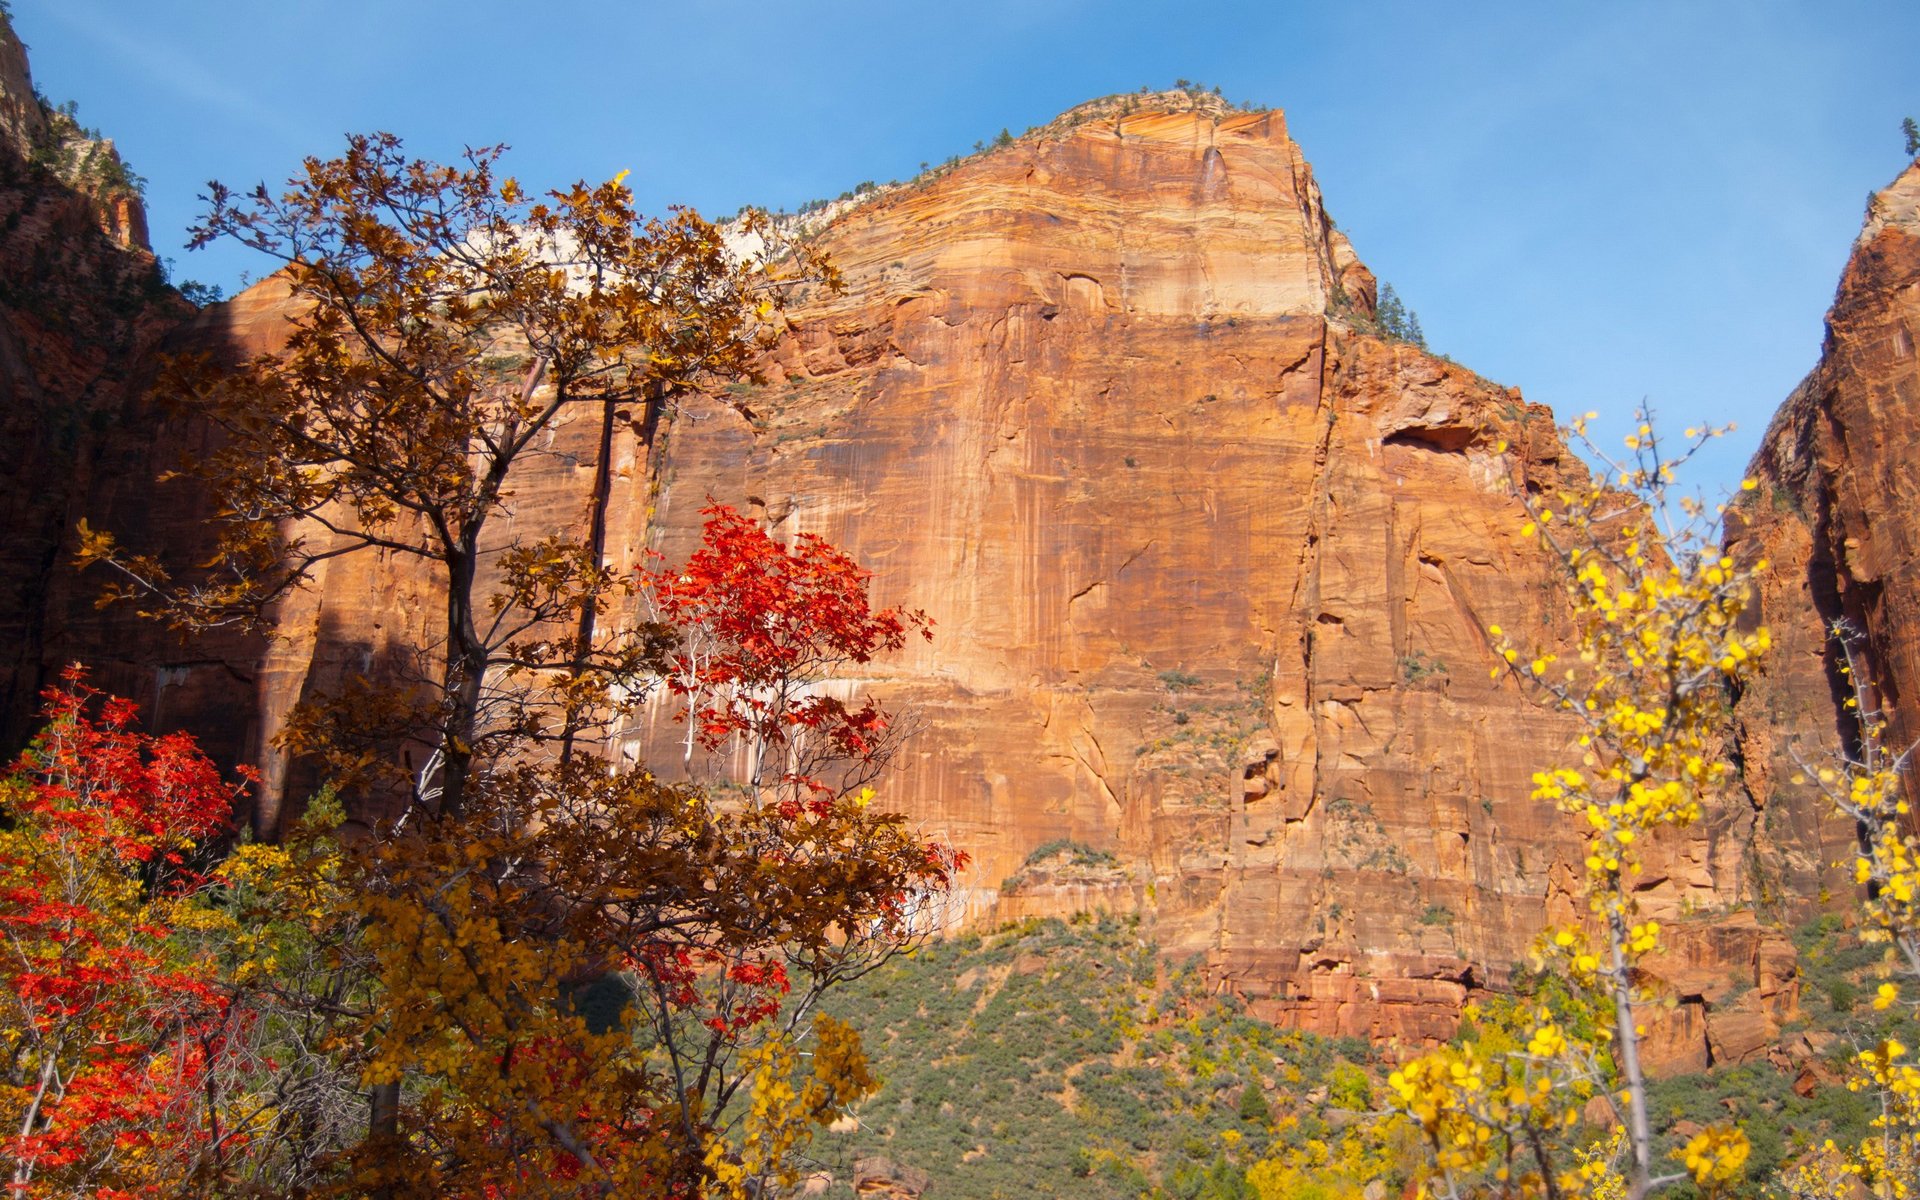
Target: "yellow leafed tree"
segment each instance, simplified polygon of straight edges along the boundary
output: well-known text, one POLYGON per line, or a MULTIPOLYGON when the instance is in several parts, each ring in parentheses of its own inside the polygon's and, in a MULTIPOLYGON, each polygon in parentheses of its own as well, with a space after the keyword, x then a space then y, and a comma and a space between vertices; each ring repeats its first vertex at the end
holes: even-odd
POLYGON ((1745 1136, 1730 1126, 1709 1129, 1677 1146, 1652 1125, 1640 1052, 1644 1012, 1660 1002, 1640 965, 1661 943, 1659 923, 1641 916, 1634 893, 1643 848, 1661 829, 1686 827, 1734 780, 1723 746, 1729 684, 1744 678, 1769 646, 1768 633, 1741 622, 1763 563, 1740 564, 1723 555, 1711 538, 1715 513, 1674 491, 1675 473, 1717 429, 1688 430, 1680 453, 1668 454, 1644 413, 1620 457, 1610 456, 1587 439, 1584 419, 1573 425, 1602 474, 1585 488, 1536 497, 1521 489, 1530 513, 1525 529, 1557 563, 1575 626, 1571 644, 1559 650, 1522 645, 1496 626, 1489 631, 1504 661, 1493 673, 1511 672, 1579 721, 1581 732, 1567 759, 1534 774, 1534 796, 1578 821, 1586 836, 1585 891, 1591 918, 1579 927, 1548 931, 1540 953, 1597 1002, 1605 1018, 1592 1030, 1577 1029, 1544 1008, 1530 1015, 1512 1046, 1465 1043, 1408 1062, 1390 1080, 1399 1110, 1420 1125, 1435 1165, 1430 1189, 1444 1195, 1560 1196, 1614 1194, 1633 1200, 1685 1179, 1709 1191, 1739 1177, 1747 1154, 1745 1136), (1595 1098, 1609 1110, 1616 1134, 1609 1150, 1579 1143, 1582 1114, 1595 1098))

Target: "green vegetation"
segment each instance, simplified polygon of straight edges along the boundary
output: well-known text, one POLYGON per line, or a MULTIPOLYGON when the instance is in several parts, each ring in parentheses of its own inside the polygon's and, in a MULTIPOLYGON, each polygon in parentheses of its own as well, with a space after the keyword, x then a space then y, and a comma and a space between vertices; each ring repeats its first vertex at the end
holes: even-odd
POLYGON ((1382 335, 1389 338, 1410 343, 1424 350, 1427 345, 1417 314, 1402 301, 1391 284, 1382 283, 1375 313, 1375 320, 1382 335))
POLYGON ((858 1129, 817 1138, 814 1148, 837 1181, 831 1195, 845 1197, 854 1160, 876 1155, 932 1174, 941 1197, 967 1200, 1018 1197, 1252 1199, 1247 1169, 1263 1157, 1304 1149, 1372 1106, 1372 1076, 1380 1067, 1365 1044, 1284 1030, 1246 1014, 1232 997, 1212 996, 1196 971, 1170 967, 1133 922, 1102 917, 1022 923, 989 935, 954 938, 893 962, 839 992, 833 1012, 860 1030, 884 1086, 859 1112, 858 1129))
POLYGON ((1069 839, 1054 839, 1037 847, 1027 855, 1020 869, 1000 883, 1000 891, 1004 894, 1014 894, 1023 889, 1030 881, 1037 868, 1047 864, 1084 870, 1119 870, 1118 860, 1111 852, 1094 848, 1069 839))
POLYGON ((1177 692, 1197 687, 1203 682, 1200 676, 1177 669, 1160 671, 1158 677, 1161 683, 1171 692, 1177 692))
POLYGON ((35 99, 46 121, 45 129, 37 136, 30 153, 30 161, 72 187, 102 200, 144 196, 146 180, 132 171, 98 129, 86 127, 79 122, 77 103, 71 100, 57 106, 36 91, 35 99))
POLYGON ((1423 651, 1414 651, 1399 658, 1399 667, 1403 680, 1410 684, 1416 684, 1431 678, 1446 676, 1448 668, 1445 662, 1429 655, 1423 651))
POLYGON ((1023 865, 1032 866, 1057 857, 1066 857, 1072 866, 1098 866, 1114 864, 1117 860, 1111 852, 1097 849, 1069 839, 1056 839, 1040 845, 1027 855, 1023 865))
POLYGON ((1785 1067, 1763 1060, 1655 1080, 1649 1086, 1649 1106, 1655 1116, 1672 1123, 1687 1122, 1702 1126, 1731 1117, 1741 1125, 1752 1145, 1747 1174, 1750 1195, 1808 1150, 1830 1138, 1843 1145, 1860 1141, 1879 1108, 1871 1092, 1851 1090, 1840 1083, 1857 1046, 1871 1046, 1890 1036, 1910 1045, 1920 1043, 1920 1026, 1910 1010, 1875 1011, 1862 1000, 1873 992, 1883 970, 1884 947, 1864 942, 1835 914, 1826 914, 1804 925, 1793 933, 1803 977, 1802 1018, 1789 1028, 1791 1053, 1785 1067))

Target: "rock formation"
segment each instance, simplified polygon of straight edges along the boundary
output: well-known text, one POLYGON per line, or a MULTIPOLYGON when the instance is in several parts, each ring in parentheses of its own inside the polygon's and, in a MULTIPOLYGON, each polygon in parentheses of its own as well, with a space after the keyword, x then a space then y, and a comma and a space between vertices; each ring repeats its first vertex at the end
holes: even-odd
MULTIPOLYGON (((992 919, 1105 903, 1146 913, 1172 953, 1203 952, 1217 977, 1267 1014, 1327 1032, 1420 1038, 1449 1034, 1469 990, 1500 981, 1546 920, 1573 917, 1577 831, 1529 796, 1531 773, 1565 753, 1570 729, 1509 682, 1488 679, 1490 623, 1553 640, 1561 602, 1545 564, 1524 538, 1516 486, 1548 487, 1581 467, 1564 452, 1548 412, 1452 363, 1370 333, 1373 280, 1332 224, 1280 114, 1212 111, 1158 97, 1130 113, 1114 101, 1079 109, 1037 134, 839 214, 821 237, 849 286, 795 307, 768 386, 684 408, 656 451, 655 542, 672 557, 690 545, 707 498, 753 507, 780 535, 817 531, 873 567, 881 600, 922 606, 937 620, 935 643, 875 669, 872 681, 925 725, 888 798, 976 856, 973 906, 992 919), (1076 873, 1026 855, 1064 841, 1112 864, 1076 873)), ((1724 911, 1745 896, 1753 815, 1742 804, 1658 853, 1647 903, 1665 918, 1724 911)), ((1713 943, 1756 981, 1778 958, 1777 936, 1755 929, 1713 943)), ((1792 1004, 1791 969, 1742 1001, 1761 1023, 1792 1004)), ((1708 1001, 1696 995, 1694 1034, 1669 1057, 1705 1060, 1708 1001)), ((644 756, 666 731, 634 728, 631 751, 644 756)))
MULTIPOLYGON (((1324 1032, 1416 1040, 1449 1035, 1470 992, 1499 984, 1545 922, 1577 918, 1578 830, 1530 797, 1530 773, 1568 753, 1571 727, 1509 681, 1490 678, 1489 624, 1551 642, 1566 631, 1550 569, 1526 538, 1518 492, 1582 476, 1543 409, 1449 361, 1377 335, 1372 278, 1332 223, 1283 117, 1175 95, 1097 101, 1012 144, 849 206, 820 234, 849 286, 800 300, 768 362, 768 384, 686 403, 654 436, 635 428, 617 437, 607 543, 614 564, 690 549, 709 497, 756 513, 780 536, 819 532, 873 569, 877 600, 925 608, 937 637, 861 679, 922 726, 886 787, 886 800, 975 856, 965 901, 978 920, 1105 906, 1140 913, 1172 954, 1202 954, 1215 978, 1267 1015, 1324 1032)), ((309 784, 269 740, 293 703, 419 647, 431 584, 382 558, 339 559, 282 613, 276 639, 177 645, 90 609, 91 584, 58 575, 59 539, 81 510, 64 503, 5 578, 38 580, 42 599, 20 598, 17 679, 76 655, 119 663, 112 681, 229 754, 265 763, 262 829, 309 784)), ((1663 1053, 1675 1065, 1754 1054, 1794 1002, 1790 950, 1740 911, 1754 884, 1755 814, 1741 802, 1650 853, 1647 908, 1680 930, 1665 970, 1688 998, 1663 1053)), ((139 436, 102 436, 67 494, 128 541, 190 556, 203 505, 180 485, 148 482, 198 435, 140 411, 139 436)), ((598 430, 566 424, 514 482, 513 531, 535 537, 585 520, 598 430)), ((230 355, 271 349, 285 324, 284 294, 271 281, 202 314, 173 343, 230 355)), ((675 732, 662 712, 624 729, 622 751, 651 759, 675 732)), ((65 399, 17 392, 9 413, 77 412, 65 399)))
POLYGON ((1740 700, 1740 730, 1751 790, 1778 829, 1774 840, 1791 849, 1776 864, 1783 895, 1812 896, 1824 884, 1836 890, 1851 888, 1850 872, 1834 872, 1834 863, 1849 860, 1854 831, 1845 822, 1814 818, 1817 808, 1792 804, 1795 753, 1814 761, 1843 747, 1854 734, 1826 630, 1842 618, 1864 634, 1865 659, 1878 700, 1889 718, 1888 746, 1904 747, 1920 737, 1920 471, 1920 361, 1914 350, 1920 331, 1920 163, 1875 196, 1828 315, 1821 361, 1779 409, 1749 470, 1760 484, 1730 520, 1730 545, 1771 562, 1761 614, 1778 646, 1761 679, 1740 700))

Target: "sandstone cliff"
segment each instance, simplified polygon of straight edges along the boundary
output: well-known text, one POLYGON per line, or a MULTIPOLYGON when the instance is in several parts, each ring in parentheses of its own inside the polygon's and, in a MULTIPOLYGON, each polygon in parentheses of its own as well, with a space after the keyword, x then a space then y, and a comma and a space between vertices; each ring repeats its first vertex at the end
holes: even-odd
MULTIPOLYGON (((863 679, 923 727, 887 786, 887 800, 976 857, 964 899, 977 920, 1105 907, 1141 913, 1171 953, 1203 955, 1215 979, 1268 1016, 1332 1033, 1420 1039, 1449 1035, 1471 990, 1500 983, 1543 923, 1576 917, 1577 830, 1528 798, 1530 773, 1567 752, 1571 728, 1489 669, 1488 624, 1553 640, 1565 630, 1548 567, 1525 539, 1517 491, 1584 471, 1561 446, 1550 413, 1452 363, 1372 333, 1373 279, 1333 224, 1283 117, 1168 96, 1094 102, 1024 139, 838 212, 820 235, 850 286, 794 306, 763 386, 687 403, 659 429, 624 429, 615 441, 607 558, 618 565, 690 548, 709 497, 756 513, 780 535, 819 532, 874 569, 878 600, 926 608, 937 637, 863 679)), ((67 657, 104 658, 165 725, 183 725, 267 769, 261 829, 312 783, 269 745, 291 705, 418 648, 435 601, 429 582, 387 559, 338 559, 282 612, 276 639, 177 644, 91 610, 92 583, 60 576, 44 587, 44 630, 21 632, 22 675, 67 657)), ((1752 1056, 1794 1003, 1793 967, 1781 939, 1736 909, 1754 892, 1755 813, 1741 802, 1652 853, 1646 904, 1680 931, 1665 970, 1686 1000, 1662 1050, 1673 1066, 1752 1056)), ((96 438, 87 512, 134 544, 190 557, 204 507, 183 485, 149 482, 200 435, 150 421, 142 435, 96 438)), ((511 532, 536 537, 586 520, 598 430, 564 424, 516 478, 511 532)), ((273 349, 285 326, 285 294, 271 281, 201 314, 174 343, 231 355, 273 349)), ((624 751, 649 758, 675 734, 662 714, 623 731, 624 751)), ((39 578, 50 577, 71 504, 46 519, 39 578)))
MULTIPOLYGON (((1521 538, 1516 486, 1551 486, 1573 463, 1544 409, 1418 348, 1369 335, 1372 280, 1333 225, 1281 115, 1107 105, 1078 110, 1037 135, 840 214, 822 235, 850 286, 795 308, 769 386, 683 410, 655 454, 660 489, 650 537, 672 556, 689 546, 708 497, 753 508, 780 533, 820 532, 874 568, 881 599, 923 606, 937 621, 935 643, 877 668, 872 680, 925 724, 888 798, 976 855, 971 904, 994 919, 1104 905, 1146 913, 1171 951, 1204 953, 1218 979, 1267 1014, 1332 1033, 1447 1035, 1469 990, 1499 981, 1545 921, 1572 917, 1576 830, 1528 797, 1530 773, 1565 751, 1570 730, 1509 683, 1489 680, 1488 624, 1555 637, 1559 597, 1536 550, 1521 538), (1063 843, 1081 849, 1027 864, 1030 851, 1063 843), (1493 449, 1504 438, 1518 448, 1511 467, 1493 449)), ((1647 901, 1664 918, 1725 911, 1746 896, 1753 813, 1740 804, 1656 855, 1647 901)), ((1774 936, 1746 921, 1714 951, 1680 952, 1695 965, 1735 958, 1752 984, 1747 1012, 1789 1007, 1793 988, 1774 936)), ((1707 1004, 1695 989, 1694 1031, 1671 1046, 1673 1060, 1705 1062, 1707 1004)), ((632 752, 645 755, 665 730, 632 729, 632 752)))
POLYGON ((1866 663, 1890 724, 1887 745, 1902 748, 1920 737, 1920 472, 1920 363, 1914 348, 1920 325, 1920 163, 1874 197, 1829 312, 1821 361, 1779 409, 1749 470, 1761 485, 1730 521, 1730 544, 1772 562, 1762 610, 1778 646, 1763 675, 1740 701, 1740 723, 1750 788, 1780 825, 1782 892, 1807 898, 1824 883, 1837 891, 1851 889, 1850 871, 1835 871, 1834 864, 1850 860, 1853 829, 1793 802, 1794 755, 1816 760, 1845 746, 1854 732, 1842 706, 1846 693, 1825 631, 1843 618, 1865 634, 1866 663))

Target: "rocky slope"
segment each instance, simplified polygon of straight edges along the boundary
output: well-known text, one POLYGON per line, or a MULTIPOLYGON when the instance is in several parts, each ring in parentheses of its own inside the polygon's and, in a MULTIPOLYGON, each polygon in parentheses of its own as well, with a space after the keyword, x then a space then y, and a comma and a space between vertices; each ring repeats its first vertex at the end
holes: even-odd
MULTIPOLYGON (((1920 362, 1914 351, 1920 328, 1920 163, 1874 197, 1829 313, 1821 361, 1779 410, 1749 471, 1762 484, 1732 522, 1731 544, 1773 563, 1762 612, 1780 647, 1763 678, 1742 699, 1740 709, 1748 770, 1756 798, 1771 809, 1790 793, 1795 751, 1817 758, 1852 736, 1826 630, 1842 618, 1861 631, 1873 685, 1889 720, 1888 746, 1904 747, 1920 736, 1920 473, 1920 362)), ((1831 867, 1850 852, 1853 830, 1840 822, 1802 822, 1779 838, 1798 850, 1781 861, 1785 889, 1806 896, 1824 882, 1838 889, 1847 886, 1831 867)))

